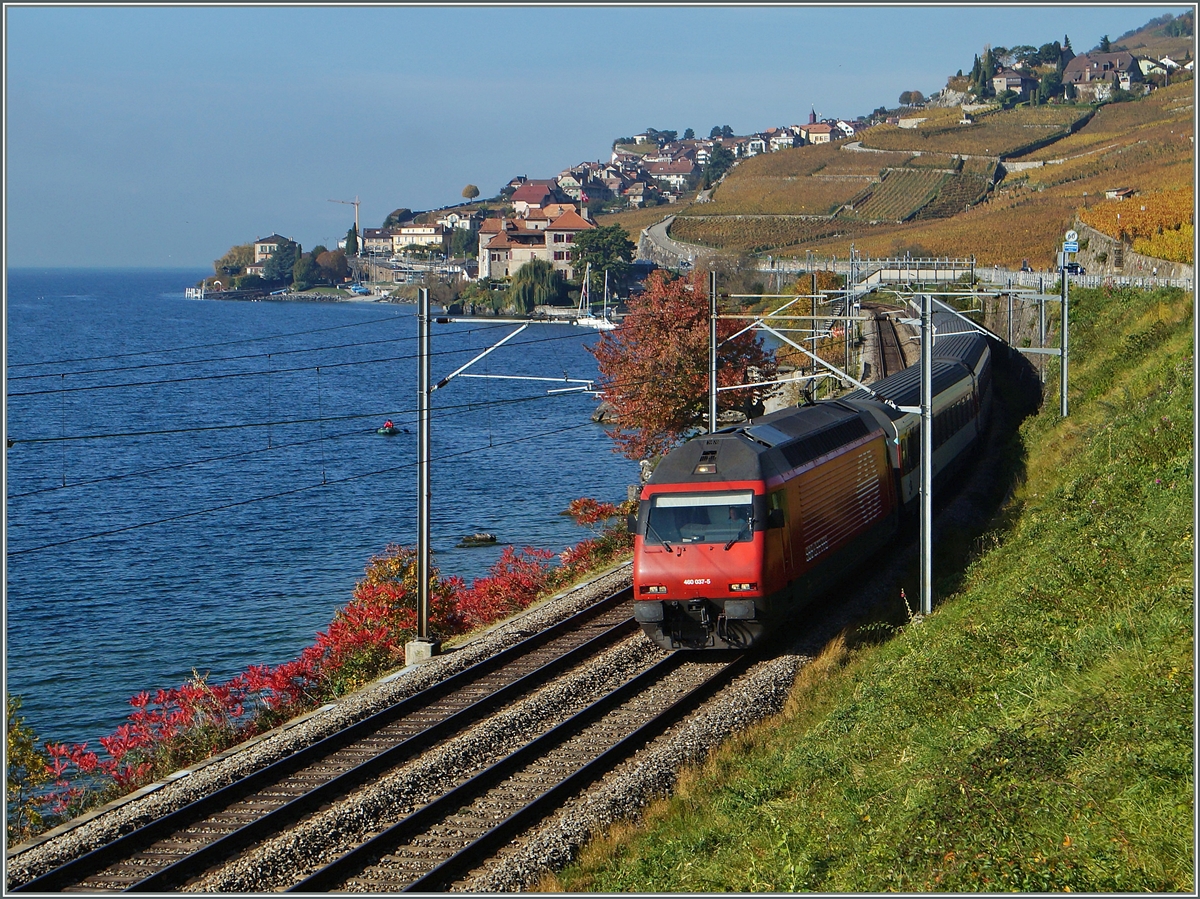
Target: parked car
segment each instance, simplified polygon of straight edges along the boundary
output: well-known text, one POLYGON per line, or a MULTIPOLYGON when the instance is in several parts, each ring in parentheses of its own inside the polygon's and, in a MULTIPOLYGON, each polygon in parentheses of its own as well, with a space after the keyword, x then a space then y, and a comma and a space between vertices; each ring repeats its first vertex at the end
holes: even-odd
POLYGON ((1029 263, 1027 259, 1023 259, 1022 264, 1020 270, 1022 272, 1032 272, 1033 270, 1029 263))
POLYGON ((1070 262, 1065 265, 1065 270, 1068 274, 1077 275, 1085 275, 1086 271, 1083 266, 1076 262, 1070 262))

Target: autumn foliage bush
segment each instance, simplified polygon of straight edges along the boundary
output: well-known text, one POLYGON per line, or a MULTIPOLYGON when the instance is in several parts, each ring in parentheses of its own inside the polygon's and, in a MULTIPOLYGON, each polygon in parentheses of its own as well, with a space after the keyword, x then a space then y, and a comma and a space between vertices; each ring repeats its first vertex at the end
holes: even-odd
MULTIPOLYGON (((608 432, 616 445, 614 449, 635 460, 662 454, 705 426, 708 405, 710 304, 706 273, 698 271, 685 278, 672 278, 656 270, 647 280, 645 293, 628 301, 628 313, 619 330, 602 332, 600 340, 589 349, 598 361, 603 398, 616 410, 619 425, 608 432)), ((730 387, 774 379, 775 362, 758 337, 748 331, 734 338, 743 329, 734 320, 720 319, 717 324, 718 347, 718 386, 730 387)), ((719 394, 718 410, 742 408, 751 390, 730 390, 719 394)))
POLYGON ((1108 200, 1080 211, 1079 217, 1082 222, 1113 238, 1131 243, 1135 252, 1164 259, 1191 264, 1193 260, 1194 220, 1194 188, 1190 185, 1182 188, 1152 191, 1128 200, 1108 200))
MULTIPOLYGON (((180 768, 201 760, 356 689, 404 663, 404 648, 417 631, 418 557, 415 548, 392 545, 369 560, 349 602, 335 613, 328 627, 294 659, 276 666, 252 665, 225 682, 213 683, 199 672, 176 688, 142 692, 129 700, 133 710, 113 733, 98 740, 100 753, 83 744, 40 742, 19 714, 20 697, 7 697, 7 832, 10 843, 25 839, 104 801, 115 798, 180 768)), ((609 564, 631 548, 632 539, 621 524, 612 524, 632 507, 579 498, 565 512, 594 535, 562 553, 555 566, 550 550, 506 548, 487 574, 467 587, 460 577, 442 577, 436 566, 430 568, 430 634, 440 641, 501 620, 597 568, 609 564)))

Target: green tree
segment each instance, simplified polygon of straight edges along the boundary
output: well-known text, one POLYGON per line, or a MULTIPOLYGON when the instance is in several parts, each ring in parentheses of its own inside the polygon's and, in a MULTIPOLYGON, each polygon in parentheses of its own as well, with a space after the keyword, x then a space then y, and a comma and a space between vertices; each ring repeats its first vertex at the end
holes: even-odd
POLYGON ((462 196, 468 200, 472 200, 476 198, 480 195, 480 190, 475 184, 467 184, 462 191, 462 196))
POLYGON ((477 255, 478 243, 477 233, 469 229, 455 228, 451 236, 449 254, 451 258, 464 258, 477 255))
POLYGON ((1039 86, 1037 90, 1037 96, 1040 103, 1045 103, 1050 99, 1061 94, 1063 89, 1062 80, 1061 75, 1057 72, 1049 72, 1040 79, 1039 86))
POLYGON ((353 256, 357 256, 359 252, 359 242, 358 238, 357 225, 353 225, 348 231, 346 237, 346 247, 345 251, 347 255, 353 256))
POLYGON ((265 287, 267 282, 260 276, 256 274, 248 274, 235 277, 231 285, 234 290, 250 290, 265 287))
POLYGON ((302 251, 300 245, 292 241, 288 240, 281 243, 274 253, 270 256, 264 264, 263 275, 264 280, 271 282, 291 283, 293 268, 302 251))
POLYGON ((691 140, 695 138, 695 131, 691 128, 687 128, 684 133, 683 138, 685 140, 691 140))
POLYGON ((1194 15, 1193 11, 1188 11, 1168 22, 1163 28, 1163 33, 1167 36, 1175 37, 1192 36, 1194 28, 1194 15))
POLYGON ((1099 52, 1106 53, 1111 52, 1111 45, 1110 40, 1107 34, 1106 34, 1101 37, 1098 48, 1099 52))
POLYGON ((1062 48, 1059 42, 1055 41, 1041 45, 1033 62, 1039 65, 1051 65, 1058 66, 1060 58, 1062 54, 1062 48))
POLYGON ((47 754, 39 745, 36 735, 20 715, 21 698, 6 694, 7 725, 6 738, 6 829, 9 843, 15 843, 43 829, 43 816, 38 798, 43 787, 51 781, 52 775, 47 754))
POLYGON ((549 261, 534 259, 524 265, 513 275, 508 298, 517 314, 531 314, 537 305, 553 305, 559 302, 565 295, 566 282, 562 272, 554 269, 549 261))
POLYGON ((603 284, 604 272, 610 272, 610 284, 623 282, 628 275, 636 246, 629 238, 628 232, 619 224, 601 226, 577 234, 571 252, 571 260, 576 272, 582 273, 590 263, 595 286, 603 284))
POLYGON ((321 269, 317 261, 317 253, 311 252, 298 255, 293 265, 292 272, 292 281, 296 289, 303 290, 308 288, 322 280, 321 269))
POLYGON ((704 170, 705 179, 709 184, 716 183, 732 166, 735 160, 732 151, 721 145, 715 145, 711 151, 704 170))
POLYGON ((992 81, 997 71, 997 63, 991 47, 985 49, 984 57, 981 61, 980 96, 987 97, 994 96, 995 93, 992 81))
POLYGON ((385 219, 381 227, 385 230, 413 220, 414 215, 411 209, 407 208, 398 208, 390 213, 385 219))

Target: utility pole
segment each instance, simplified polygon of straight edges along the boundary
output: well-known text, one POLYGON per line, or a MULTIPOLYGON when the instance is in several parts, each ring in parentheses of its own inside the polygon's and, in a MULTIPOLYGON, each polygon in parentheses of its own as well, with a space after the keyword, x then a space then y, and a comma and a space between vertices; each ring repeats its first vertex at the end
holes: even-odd
POLYGON ((921 559, 920 568, 920 601, 922 614, 927 615, 932 612, 932 460, 933 450, 932 419, 932 365, 934 336, 932 305, 932 294, 926 293, 922 295, 920 360, 921 368, 921 400, 920 461, 921 465, 920 526, 921 559))
POLYGON ((1069 255, 1079 251, 1078 233, 1072 229, 1066 232, 1059 259, 1061 296, 1060 349, 1060 415, 1065 419, 1068 415, 1068 347, 1069 313, 1068 299, 1069 293, 1069 282, 1068 263, 1069 255))
POLYGON ((429 636, 430 582, 430 437, 430 305, 428 288, 420 288, 418 310, 419 353, 418 380, 418 545, 417 572, 418 588, 417 631, 416 638, 405 645, 405 663, 409 665, 428 660, 441 648, 429 636))
POLYGON ((1061 275, 1061 312, 1060 335, 1060 358, 1061 362, 1060 373, 1060 415, 1064 418, 1068 416, 1068 393, 1067 389, 1068 381, 1068 281, 1069 277, 1066 268, 1067 254, 1065 250, 1061 255, 1060 271, 1061 275))
POLYGON ((717 363, 717 301, 716 274, 715 270, 709 273, 710 307, 709 400, 709 434, 716 433, 718 422, 717 396, 718 392, 717 363))

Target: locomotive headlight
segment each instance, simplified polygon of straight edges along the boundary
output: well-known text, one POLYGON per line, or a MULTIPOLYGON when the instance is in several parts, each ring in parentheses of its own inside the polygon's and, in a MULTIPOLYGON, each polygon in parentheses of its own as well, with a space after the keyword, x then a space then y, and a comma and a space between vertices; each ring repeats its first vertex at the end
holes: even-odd
POLYGON ((729 590, 732 592, 744 592, 753 591, 758 589, 757 583, 751 582, 746 582, 742 583, 737 583, 729 584, 729 590))
POLYGON ((667 590, 666 586, 662 585, 644 585, 639 588, 640 594, 665 594, 667 590))

